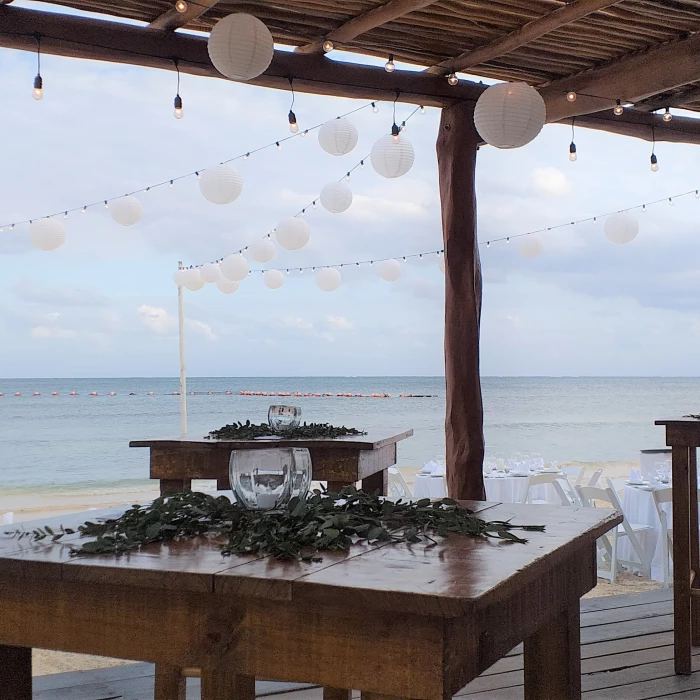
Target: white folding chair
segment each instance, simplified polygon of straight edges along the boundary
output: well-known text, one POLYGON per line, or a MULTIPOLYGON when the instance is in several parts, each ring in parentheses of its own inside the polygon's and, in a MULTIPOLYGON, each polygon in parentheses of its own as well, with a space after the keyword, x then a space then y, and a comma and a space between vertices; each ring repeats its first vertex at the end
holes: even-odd
POLYGON ((597 486, 598 482, 603 471, 602 469, 597 469, 594 473, 589 481, 587 485, 587 487, 593 487, 597 486))
POLYGON ((552 482, 552 486, 559 497, 563 506, 581 506, 577 493, 566 476, 560 476, 552 482))
POLYGON ((390 492, 393 497, 408 500, 413 500, 413 495, 409 487, 400 471, 397 467, 390 467, 387 469, 388 475, 388 483, 390 492))
POLYGON ((663 504, 672 502, 672 488, 655 489, 652 492, 653 500, 661 525, 663 561, 663 588, 669 587, 670 581, 670 567, 669 562, 672 555, 673 529, 669 526, 667 513, 661 506, 663 504))
POLYGON ((531 488, 540 485, 552 483, 561 475, 557 474, 548 474, 536 474, 528 476, 525 492, 523 497, 520 503, 527 504, 547 504, 549 501, 538 499, 532 500, 530 493, 531 488))
POLYGON ((572 466, 564 466, 561 468, 561 472, 574 480, 574 487, 582 484, 583 477, 586 471, 586 467, 572 466))
POLYGON ((585 487, 577 486, 576 490, 584 507, 596 507, 600 504, 606 507, 611 507, 623 514, 623 523, 599 538, 599 554, 601 550, 606 552, 610 559, 610 572, 599 569, 597 575, 614 583, 618 570, 618 565, 623 565, 630 569, 637 569, 645 576, 650 578, 650 562, 644 552, 637 538, 637 534, 653 530, 652 526, 631 523, 627 520, 618 497, 613 488, 585 487), (638 562, 630 560, 619 560, 617 556, 617 548, 618 540, 623 537, 627 537, 639 560, 638 562))

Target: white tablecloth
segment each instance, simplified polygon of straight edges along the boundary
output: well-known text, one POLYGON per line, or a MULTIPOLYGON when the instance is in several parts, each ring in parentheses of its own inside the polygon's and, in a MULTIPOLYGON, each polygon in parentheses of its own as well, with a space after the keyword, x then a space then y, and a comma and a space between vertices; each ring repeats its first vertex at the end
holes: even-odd
MULTIPOLYGON (((484 481, 487 501, 510 503, 521 503, 524 496, 528 481, 528 477, 517 477, 509 476, 503 477, 485 476, 484 481)), ((555 505, 562 505, 561 501, 551 484, 540 484, 531 488, 531 500, 542 500, 555 505)))
POLYGON ((444 476, 440 475, 417 474, 414 483, 414 497, 418 499, 425 498, 437 499, 446 497, 446 488, 444 476))

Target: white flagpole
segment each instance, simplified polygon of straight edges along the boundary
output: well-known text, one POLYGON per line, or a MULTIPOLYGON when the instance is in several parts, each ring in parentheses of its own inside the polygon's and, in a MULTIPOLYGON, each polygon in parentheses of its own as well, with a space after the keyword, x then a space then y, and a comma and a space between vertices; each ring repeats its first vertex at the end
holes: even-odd
MULTIPOLYGON (((180 429, 183 436, 187 433, 187 404, 186 381, 185 337, 185 323, 184 310, 183 287, 178 284, 178 310, 179 332, 180 381, 180 429)), ((183 269, 183 265, 181 261, 178 262, 178 269, 183 269)))

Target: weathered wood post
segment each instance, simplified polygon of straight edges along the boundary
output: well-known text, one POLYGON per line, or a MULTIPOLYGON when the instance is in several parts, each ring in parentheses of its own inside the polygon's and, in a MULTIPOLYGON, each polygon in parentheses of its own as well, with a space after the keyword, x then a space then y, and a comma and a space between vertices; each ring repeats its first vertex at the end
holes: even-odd
POLYGON ((460 102, 442 110, 437 149, 445 257, 445 342, 446 406, 446 469, 449 496, 461 499, 485 499, 482 468, 484 455, 483 411, 479 367, 479 344, 482 286, 481 270, 476 233, 475 167, 479 137, 473 122, 474 103, 460 102))

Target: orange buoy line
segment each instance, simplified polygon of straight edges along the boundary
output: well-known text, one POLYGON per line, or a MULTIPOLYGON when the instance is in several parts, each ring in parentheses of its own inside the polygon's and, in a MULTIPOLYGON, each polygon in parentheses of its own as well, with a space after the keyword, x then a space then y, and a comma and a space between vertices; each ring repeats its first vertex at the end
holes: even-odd
MULTIPOLYGON (((301 398, 329 398, 333 397, 344 398, 392 398, 392 394, 375 392, 370 394, 340 392, 334 394, 330 392, 269 392, 242 390, 237 395, 255 397, 279 397, 284 398, 288 397, 301 398)), ((210 391, 201 392, 189 391, 190 396, 200 395, 211 396, 218 395, 233 396, 234 392, 230 390, 222 391, 210 391)), ((438 398, 437 395, 419 395, 407 393, 400 393, 397 398, 438 398)), ((86 395, 91 398, 100 396, 95 390, 86 395)), ((180 392, 174 391, 163 395, 180 396, 180 392)), ((32 393, 32 397, 42 397, 40 392, 36 391, 32 393)), ((110 391, 107 395, 113 398, 117 396, 116 392, 110 391)), ((76 391, 70 391, 69 396, 80 396, 76 391)), ((14 392, 14 397, 22 397, 22 392, 14 392)), ((52 391, 50 395, 54 397, 59 396, 58 392, 52 391)), ((146 396, 156 396, 155 392, 149 391, 146 396)), ((128 396, 137 396, 137 392, 131 391, 128 396)), ((0 391, 0 398, 5 395, 0 391)))

